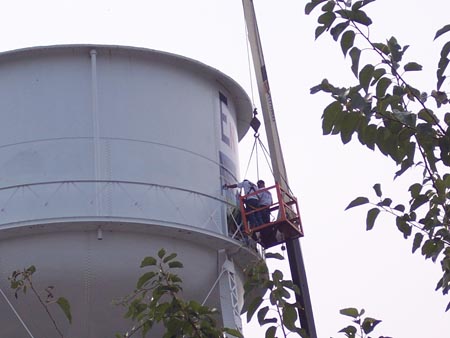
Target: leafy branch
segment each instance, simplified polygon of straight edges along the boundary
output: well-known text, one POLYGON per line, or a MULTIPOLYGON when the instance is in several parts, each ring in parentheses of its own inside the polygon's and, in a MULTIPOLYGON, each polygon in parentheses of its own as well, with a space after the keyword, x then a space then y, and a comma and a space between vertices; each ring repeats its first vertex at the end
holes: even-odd
MULTIPOLYGON (((347 308, 340 310, 340 314, 353 318, 352 322, 353 324, 347 326, 339 331, 339 333, 344 333, 346 337, 350 338, 354 338, 358 337, 363 338, 371 338, 366 335, 373 332, 375 328, 382 321, 371 317, 362 317, 365 313, 364 309, 359 310, 355 308, 347 308)), ((381 336, 378 338, 388 338, 390 337, 381 336)))
MULTIPOLYGON (((250 322, 254 315, 257 314, 258 323, 262 326, 270 325, 266 331, 265 338, 275 338, 278 330, 282 331, 283 337, 287 337, 291 333, 296 333, 302 337, 307 338, 305 330, 297 326, 298 317, 297 310, 300 306, 297 301, 289 301, 295 294, 299 294, 299 289, 291 280, 284 280, 283 273, 279 270, 270 273, 264 259, 258 263, 251 265, 246 271, 247 280, 244 286, 244 294, 247 322, 250 322), (270 305, 264 305, 269 301, 270 305)), ((282 260, 285 258, 279 254, 266 253, 266 259, 273 259, 282 260)))
POLYGON ((128 310, 124 317, 132 320, 137 323, 124 334, 115 334, 119 338, 128 338, 140 332, 143 338, 149 333, 156 323, 162 323, 165 329, 163 338, 180 337, 193 337, 197 338, 218 337, 223 337, 225 333, 237 337, 242 337, 241 333, 235 329, 221 328, 213 317, 218 314, 217 310, 200 304, 195 301, 184 301, 180 294, 182 290, 182 280, 177 274, 171 273, 172 269, 182 268, 184 264, 174 259, 178 256, 175 252, 167 255, 165 249, 160 249, 157 254, 157 258, 151 256, 143 258, 140 268, 152 268, 146 272, 138 279, 135 291, 115 303, 125 306, 128 310))
POLYGON ((70 308, 70 304, 66 298, 62 297, 55 299, 53 292, 54 288, 53 286, 49 286, 44 289, 45 296, 42 296, 40 292, 38 292, 33 282, 32 277, 36 270, 35 266, 33 265, 23 270, 15 270, 9 278, 11 288, 15 291, 14 295, 16 299, 21 291, 24 295, 29 289, 37 299, 39 303, 44 309, 47 315, 51 321, 55 329, 60 337, 63 338, 64 336, 54 317, 51 313, 49 307, 53 304, 57 304, 63 312, 70 324, 72 321, 72 317, 70 308))
MULTIPOLYGON (((344 57, 349 56, 351 61, 350 69, 358 81, 355 85, 347 87, 337 87, 325 79, 318 85, 311 88, 311 93, 325 92, 331 96, 332 102, 324 109, 322 117, 322 128, 325 135, 340 135, 342 142, 346 144, 352 140, 353 135, 357 135, 359 142, 371 150, 377 150, 392 160, 399 167, 395 174, 395 179, 412 168, 423 168, 420 181, 410 186, 409 211, 403 203, 391 208, 391 198, 384 198, 378 202, 368 212, 366 220, 367 230, 371 230, 380 211, 388 212, 395 216, 396 226, 405 238, 409 238, 415 229, 413 244, 413 253, 420 247, 425 258, 440 259, 443 275, 437 286, 446 295, 450 289, 450 237, 449 233, 450 221, 450 175, 446 173, 450 164, 450 113, 442 110, 449 105, 449 99, 446 92, 441 89, 446 82, 446 72, 449 62, 450 40, 443 45, 438 61, 436 73, 437 80, 436 87, 429 92, 418 89, 407 80, 407 73, 422 71, 422 66, 415 61, 404 62, 405 53, 409 46, 401 46, 394 36, 382 43, 371 40, 370 35, 371 20, 364 10, 373 0, 352 1, 348 0, 313 0, 306 4, 305 12, 308 16, 321 4, 321 9, 315 34, 316 39, 325 32, 329 32, 335 42, 339 41, 344 57), (360 64, 369 51, 374 51, 378 60, 376 64, 368 63, 360 68, 360 64)), ((350 203, 347 208, 368 203, 367 197, 359 197, 350 203)), ((446 25, 436 32, 434 39, 440 38, 450 31, 450 25, 446 25)), ((377 196, 381 198, 381 190, 379 185, 374 185, 377 196)), ((450 309, 450 302, 446 309, 450 309)))

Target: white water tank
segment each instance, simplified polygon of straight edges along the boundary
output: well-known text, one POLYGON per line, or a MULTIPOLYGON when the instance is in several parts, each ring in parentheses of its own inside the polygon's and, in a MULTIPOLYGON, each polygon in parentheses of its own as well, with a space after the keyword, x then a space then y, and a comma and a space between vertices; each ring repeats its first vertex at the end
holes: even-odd
MULTIPOLYGON (((38 268, 33 280, 40 289, 53 284, 57 294, 68 298, 72 306, 73 324, 69 326, 56 307, 54 313, 67 338, 97 338, 110 337, 130 326, 122 317, 126 309, 111 305, 112 300, 130 293, 142 271, 139 266, 142 257, 155 254, 161 248, 178 254, 185 267, 179 272, 184 281, 184 296, 220 308, 224 325, 240 327, 238 312, 242 302, 242 268, 257 255, 231 236, 227 227, 227 212, 234 202, 232 195, 221 188, 224 183, 238 180, 238 142, 248 129, 252 108, 249 98, 239 85, 221 72, 193 60, 159 51, 118 46, 84 45, 65 45, 17 50, 0 54, 0 286, 34 337, 56 337, 49 319, 31 294, 14 299, 7 279, 12 271, 34 265, 38 268), (225 262, 226 273, 221 273, 225 262)), ((26 330, 5 300, 0 296, 0 337, 27 338, 26 330)))

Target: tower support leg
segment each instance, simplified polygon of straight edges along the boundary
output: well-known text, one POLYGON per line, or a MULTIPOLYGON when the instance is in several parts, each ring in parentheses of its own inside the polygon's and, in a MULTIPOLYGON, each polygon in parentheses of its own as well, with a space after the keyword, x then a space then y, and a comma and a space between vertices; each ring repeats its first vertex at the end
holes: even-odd
POLYGON ((234 264, 227 256, 225 250, 219 250, 218 255, 218 266, 221 267, 219 274, 223 271, 222 275, 219 280, 219 289, 220 295, 221 313, 224 327, 233 328, 238 329, 242 334, 242 321, 240 315, 240 310, 236 279, 236 273, 234 264))

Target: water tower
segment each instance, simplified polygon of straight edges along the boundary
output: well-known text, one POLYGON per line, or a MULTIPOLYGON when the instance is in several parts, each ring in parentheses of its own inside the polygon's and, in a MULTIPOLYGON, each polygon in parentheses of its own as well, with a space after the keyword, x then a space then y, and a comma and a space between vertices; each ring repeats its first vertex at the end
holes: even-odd
MULTIPOLYGON (((139 262, 145 256, 155 254, 160 247, 178 254, 185 267, 180 274, 184 281, 185 297, 202 301, 221 310, 223 323, 229 327, 240 327, 239 311, 242 304, 242 268, 258 255, 230 236, 227 224, 227 212, 231 200, 221 188, 225 180, 231 182, 239 179, 237 143, 247 131, 251 117, 251 102, 241 87, 226 75, 203 64, 183 57, 151 50, 116 46, 68 45, 25 49, 0 54, 0 288, 13 300, 7 279, 13 270, 35 265, 38 270, 34 281, 42 287, 52 284, 72 303, 73 324, 63 327, 66 337, 91 338, 112 337, 114 333, 129 326, 122 318, 123 308, 111 306, 111 301, 132 291, 140 271, 139 262)), ((54 337, 50 322, 31 295, 11 302, 35 337, 54 337)), ((2 337, 15 338, 27 337, 26 331, 4 299, 0 298, 0 328, 2 337)))

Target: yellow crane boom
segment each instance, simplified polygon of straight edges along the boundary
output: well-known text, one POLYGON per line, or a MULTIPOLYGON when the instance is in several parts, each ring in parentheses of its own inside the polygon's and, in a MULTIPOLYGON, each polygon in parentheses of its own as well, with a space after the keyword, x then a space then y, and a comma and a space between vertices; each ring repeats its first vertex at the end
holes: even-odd
MULTIPOLYGON (((257 22, 254 6, 252 0, 242 0, 246 25, 248 34, 248 39, 251 49, 253 62, 260 100, 269 149, 275 181, 284 189, 288 192, 289 188, 286 169, 281 146, 270 89, 257 22)), ((312 307, 301 248, 299 239, 287 239, 286 245, 293 282, 299 287, 300 295, 297 295, 297 300, 300 304, 298 310, 301 326, 306 332, 310 338, 317 338, 312 307)))

